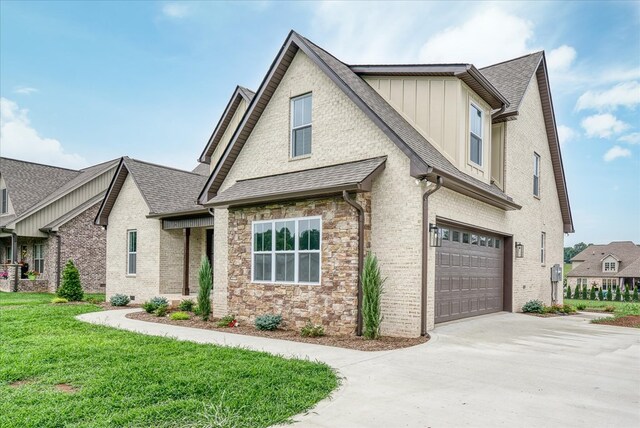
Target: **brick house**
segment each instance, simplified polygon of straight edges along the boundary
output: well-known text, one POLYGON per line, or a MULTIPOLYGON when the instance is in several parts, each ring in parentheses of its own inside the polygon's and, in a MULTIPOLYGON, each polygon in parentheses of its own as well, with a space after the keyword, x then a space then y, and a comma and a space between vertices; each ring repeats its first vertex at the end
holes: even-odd
POLYGON ((604 245, 590 245, 571 259, 571 269, 567 275, 567 284, 574 291, 577 285, 581 287, 586 285, 588 290, 593 286, 606 292, 614 292, 620 286, 632 290, 640 285, 640 247, 630 241, 615 241, 604 245))
POLYGON ((62 269, 67 260, 73 259, 79 269, 83 288, 89 292, 105 292, 105 260, 106 238, 104 230, 92 222, 117 165, 117 161, 110 161, 79 170, 68 169, 0 157, 0 258, 1 264, 0 291, 54 291, 59 287, 62 269), (36 282, 28 280, 25 273, 29 270, 39 272, 36 282))
MULTIPOLYGON (((347 65, 295 32, 290 33, 256 93, 232 114, 233 97, 199 160, 211 167, 197 202, 213 217, 212 256, 214 267, 213 309, 216 317, 232 313, 249 322, 264 313, 280 313, 291 328, 300 327, 309 320, 323 324, 328 333, 360 333, 360 273, 365 252, 377 254, 386 282, 382 305, 384 335, 411 336, 425 334, 439 323, 499 311, 518 311, 527 300, 540 299, 550 304, 553 297, 550 268, 563 260, 563 234, 574 232, 543 51, 481 69, 470 64, 424 65, 347 65)), ((114 210, 108 218, 98 216, 97 223, 121 223, 114 210)), ((122 223, 116 239, 123 240, 128 226, 122 223)), ((125 258, 125 244, 118 244, 118 257, 125 258)))

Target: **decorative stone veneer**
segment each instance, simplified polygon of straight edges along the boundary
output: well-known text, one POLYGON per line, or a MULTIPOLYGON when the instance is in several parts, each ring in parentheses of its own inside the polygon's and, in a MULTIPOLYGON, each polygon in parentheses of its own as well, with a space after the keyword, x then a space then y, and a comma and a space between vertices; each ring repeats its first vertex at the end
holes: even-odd
MULTIPOLYGON (((340 197, 337 197, 229 210, 228 232, 228 311, 246 322, 253 322, 256 316, 272 313, 281 314, 288 327, 298 329, 309 321, 323 325, 328 334, 354 334, 357 318, 358 244, 358 213, 340 197), (252 222, 261 220, 295 218, 321 215, 322 221, 321 263, 321 285, 252 283, 251 260, 252 222)), ((368 195, 358 195, 357 201, 370 213, 370 205, 368 195)), ((365 225, 371 225, 366 214, 365 225)))

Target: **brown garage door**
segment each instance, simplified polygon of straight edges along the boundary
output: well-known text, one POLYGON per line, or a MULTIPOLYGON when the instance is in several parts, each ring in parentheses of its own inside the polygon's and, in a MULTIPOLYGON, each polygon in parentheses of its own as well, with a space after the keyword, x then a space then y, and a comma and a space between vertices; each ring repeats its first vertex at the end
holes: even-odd
POLYGON ((504 243, 502 238, 492 234, 441 225, 443 237, 442 246, 436 248, 435 287, 435 323, 442 322, 500 311, 503 309, 503 265, 504 243))

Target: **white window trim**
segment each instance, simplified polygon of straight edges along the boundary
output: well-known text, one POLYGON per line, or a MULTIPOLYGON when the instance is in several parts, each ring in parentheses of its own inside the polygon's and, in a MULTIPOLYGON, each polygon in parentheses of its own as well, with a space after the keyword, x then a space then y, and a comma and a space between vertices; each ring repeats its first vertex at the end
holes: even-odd
POLYGON ((33 269, 37 271, 41 274, 44 273, 45 264, 44 261, 45 261, 44 254, 44 244, 34 244, 33 254, 34 264, 33 269), (36 269, 37 261, 42 261, 42 268, 43 269, 39 270, 36 269), (37 254, 36 248, 40 246, 40 256, 41 257, 37 258, 37 254))
POLYGON ((539 154, 535 152, 534 153, 534 171, 533 176, 538 179, 537 180, 538 186, 537 191, 538 189, 537 195, 535 192, 535 187, 531 190, 533 190, 533 194, 536 198, 540 199, 541 189, 541 182, 540 178, 541 174, 541 158, 539 154), (537 167, 537 172, 536 169, 536 165, 537 167))
POLYGON ((137 275, 137 265, 138 267, 137 258, 137 241, 138 243, 137 234, 137 229, 128 229, 127 232, 127 244, 126 252, 127 256, 126 269, 126 275, 128 276, 132 276, 132 277, 137 275), (131 273, 130 270, 130 255, 135 253, 136 257, 136 272, 131 273), (136 239, 136 251, 130 251, 130 245, 131 233, 135 231, 136 239))
POLYGON ((468 158, 468 163, 474 167, 478 169, 484 170, 484 134, 484 130, 485 110, 479 106, 476 102, 470 100, 469 104, 468 117, 468 133, 467 138, 468 142, 467 146, 468 158), (472 106, 481 112, 481 134, 483 134, 479 136, 472 131, 471 118, 472 109, 471 108, 472 106), (476 137, 480 138, 480 157, 481 163, 479 164, 475 162, 471 159, 471 134, 475 135, 476 137))
POLYGON ((307 124, 300 125, 296 127, 294 125, 294 115, 295 117, 294 101, 307 97, 311 97, 311 106, 313 106, 313 102, 312 91, 307 93, 303 94, 290 98, 290 159, 294 160, 306 158, 311 156, 312 150, 310 153, 296 156, 294 153, 294 145, 295 141, 294 134, 296 130, 301 129, 308 127, 311 129, 311 144, 313 144, 313 125, 312 127, 313 120, 313 116, 311 113, 311 121, 307 124))
POLYGON ((295 285, 310 285, 317 286, 322 283, 322 249, 323 231, 322 216, 310 216, 308 217, 282 218, 277 219, 253 221, 251 224, 251 270, 250 274, 251 278, 251 283, 262 284, 295 285), (301 220, 319 220, 320 228, 320 246, 319 250, 299 250, 298 223, 301 220), (299 282, 299 270, 298 255, 301 253, 314 253, 319 254, 319 278, 318 282, 299 282), (295 238, 293 251, 283 250, 275 251, 276 240, 275 222, 288 222, 294 221, 295 226, 295 230, 294 234, 295 238), (284 254, 286 253, 294 254, 294 281, 275 281, 276 270, 276 254, 284 254), (255 240, 254 227, 257 224, 272 224, 272 247, 271 251, 254 251, 254 238, 255 240), (271 276, 273 280, 269 281, 254 279, 254 272, 255 254, 271 254, 271 276))

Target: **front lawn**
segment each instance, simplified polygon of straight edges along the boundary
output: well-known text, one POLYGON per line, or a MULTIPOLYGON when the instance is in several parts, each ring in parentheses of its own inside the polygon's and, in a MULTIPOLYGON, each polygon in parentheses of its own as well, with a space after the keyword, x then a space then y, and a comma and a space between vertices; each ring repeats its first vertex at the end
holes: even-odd
POLYGON ((285 359, 258 352, 178 341, 167 338, 153 337, 80 322, 74 319, 75 315, 101 310, 98 306, 87 304, 48 304, 54 296, 49 294, 0 293, 0 427, 149 427, 262 427, 286 421, 292 416, 308 409, 331 393, 339 385, 336 375, 328 365, 306 361, 285 359))
POLYGON ((603 301, 599 301, 576 299, 565 299, 564 302, 575 307, 579 305, 585 305, 587 310, 605 312, 605 307, 609 306, 614 308, 614 317, 606 317, 595 319, 590 322, 594 323, 636 328, 640 328, 640 303, 634 302, 603 301))

